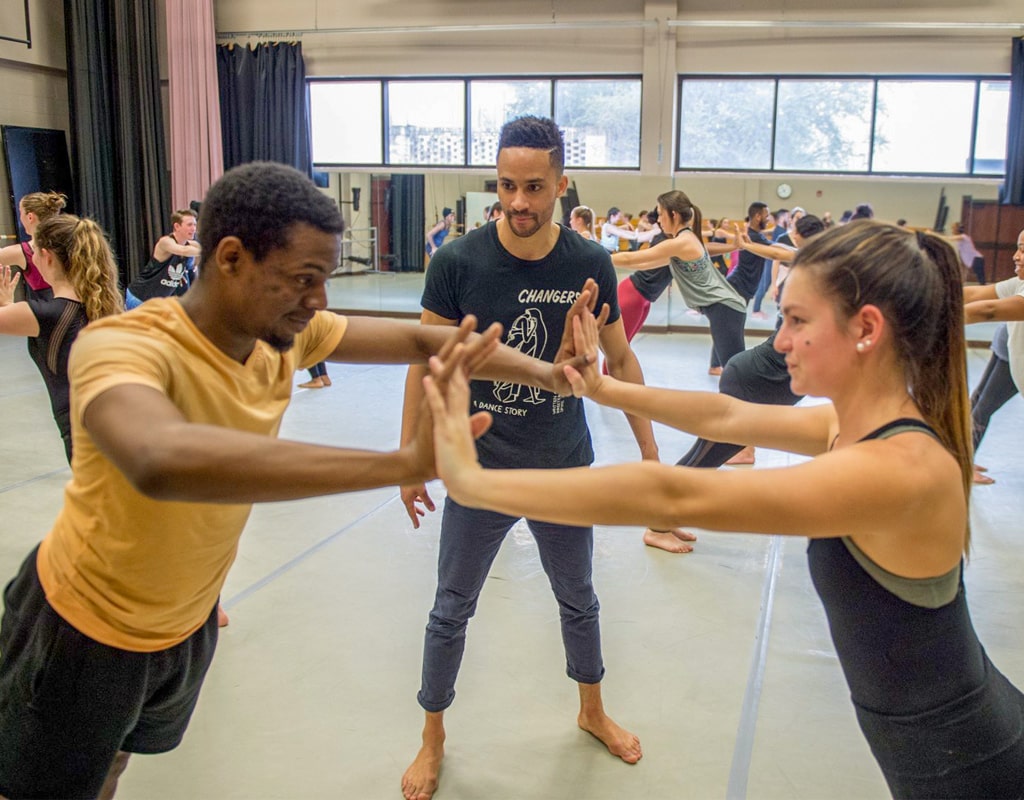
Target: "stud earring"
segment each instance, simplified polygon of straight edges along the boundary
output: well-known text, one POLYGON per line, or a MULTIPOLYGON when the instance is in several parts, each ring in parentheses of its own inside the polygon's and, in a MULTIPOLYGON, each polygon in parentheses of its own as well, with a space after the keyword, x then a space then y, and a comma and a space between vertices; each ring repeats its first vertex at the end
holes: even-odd
POLYGON ((865 343, 863 341, 856 343, 856 348, 857 352, 861 353, 865 352, 866 346, 865 348, 865 343))

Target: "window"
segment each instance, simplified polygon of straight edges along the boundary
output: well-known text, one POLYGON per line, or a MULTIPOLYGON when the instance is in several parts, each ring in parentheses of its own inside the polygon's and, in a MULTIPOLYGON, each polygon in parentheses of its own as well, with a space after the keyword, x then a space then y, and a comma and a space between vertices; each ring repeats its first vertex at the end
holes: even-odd
POLYGON ((310 120, 314 161, 319 164, 382 164, 382 86, 380 81, 326 82, 309 82, 310 120))
POLYGON ((554 120, 563 131, 565 143, 565 161, 567 167, 606 167, 639 168, 640 144, 641 80, 600 79, 570 80, 555 80, 555 107, 554 120))
POLYGON ((500 128, 509 120, 526 115, 549 116, 551 107, 551 82, 547 80, 475 80, 470 82, 470 165, 495 165, 500 128))
POLYGON ((1010 81, 988 78, 824 77, 771 76, 743 77, 719 76, 680 77, 677 170, 775 171, 862 174, 981 175, 998 176, 1004 173, 1010 81))
POLYGON ((680 104, 679 168, 767 170, 771 168, 772 124, 775 89, 775 80, 716 80, 688 79, 683 82, 680 104))
POLYGON ((1006 162, 1010 92, 1009 82, 1004 81, 982 81, 980 85, 974 156, 974 174, 1001 175, 1005 174, 1006 162))
POLYGON ((866 172, 869 167, 873 94, 873 82, 868 80, 780 80, 778 84, 778 108, 777 112, 774 168, 778 170, 815 171, 866 172))
POLYGON ((975 82, 963 81, 879 80, 878 85, 873 171, 893 173, 970 173, 970 168, 975 82))
POLYGON ((642 81, 636 76, 596 76, 588 79, 545 77, 515 78, 331 80, 316 77, 308 81, 314 165, 483 167, 495 164, 498 137, 502 124, 518 116, 533 115, 553 118, 562 130, 566 141, 566 165, 572 167, 638 169, 640 157, 640 118, 642 81))
POLYGON ((465 86, 463 81, 387 81, 386 85, 388 101, 387 127, 388 149, 388 163, 412 165, 462 165, 465 161, 465 86))

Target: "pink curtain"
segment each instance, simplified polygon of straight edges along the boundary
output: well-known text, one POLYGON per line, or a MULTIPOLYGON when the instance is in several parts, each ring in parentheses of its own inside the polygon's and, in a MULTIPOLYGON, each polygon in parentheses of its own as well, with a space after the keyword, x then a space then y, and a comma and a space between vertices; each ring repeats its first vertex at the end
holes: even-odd
POLYGON ((223 172, 222 140, 216 58, 215 24, 212 0, 166 0, 167 32, 169 72, 171 163, 171 200, 174 209, 187 208, 191 200, 201 200, 209 187, 223 172))

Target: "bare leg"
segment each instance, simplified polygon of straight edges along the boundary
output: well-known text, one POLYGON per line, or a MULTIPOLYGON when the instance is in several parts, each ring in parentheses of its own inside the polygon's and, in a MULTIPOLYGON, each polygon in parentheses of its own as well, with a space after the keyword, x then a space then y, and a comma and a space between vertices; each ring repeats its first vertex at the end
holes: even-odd
POLYGON ((405 800, 429 800, 437 789, 441 764, 444 753, 445 732, 443 722, 443 712, 426 712, 424 729, 422 735, 422 745, 416 757, 403 776, 402 781, 402 791, 405 800))
POLYGON ((605 714, 603 707, 600 684, 587 684, 579 683, 580 711, 578 718, 579 727, 604 743, 610 753, 630 764, 636 764, 642 757, 642 750, 638 737, 622 728, 605 714))
POLYGON ((747 446, 733 456, 724 463, 727 465, 751 465, 755 463, 755 448, 752 446, 747 446))
POLYGON ((679 528, 668 530, 657 530, 649 528, 644 531, 643 541, 648 546, 674 553, 685 553, 692 552, 693 546, 689 543, 698 540, 694 534, 679 528))
POLYGON ((127 766, 130 754, 126 752, 121 751, 116 756, 108 772, 97 800, 112 800, 115 794, 118 781, 127 766))

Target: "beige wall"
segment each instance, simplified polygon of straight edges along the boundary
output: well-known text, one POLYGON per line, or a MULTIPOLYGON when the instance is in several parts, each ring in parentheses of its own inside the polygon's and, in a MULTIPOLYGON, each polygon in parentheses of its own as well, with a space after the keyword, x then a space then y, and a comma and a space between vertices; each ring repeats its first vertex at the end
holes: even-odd
MULTIPOLYGON (((684 188, 709 216, 740 216, 752 200, 838 214, 862 201, 872 202, 880 217, 925 225, 932 222, 939 192, 944 185, 956 216, 961 194, 993 199, 998 193, 997 181, 934 181, 911 179, 823 179, 800 176, 672 175, 676 73, 785 73, 1008 74, 1011 36, 1024 33, 1024 8, 1018 0, 991 0, 981 5, 943 0, 919 0, 859 9, 847 2, 812 0, 754 5, 744 0, 539 0, 461 2, 457 0, 331 2, 327 0, 215 0, 217 28, 220 33, 259 31, 302 41, 310 76, 354 76, 600 73, 640 73, 645 85, 640 173, 573 173, 582 200, 602 215, 613 204, 634 212, 650 206, 657 194, 670 188, 684 188), (881 22, 917 23, 919 27, 878 29, 862 25, 881 22), (784 180, 795 188, 792 197, 782 202, 774 188, 784 180), (718 27, 679 26, 701 19, 732 22, 718 27), (737 24, 748 19, 775 22, 773 27, 753 28, 737 24), (923 26, 937 22, 960 23, 954 30, 933 30, 923 26), (1018 26, 992 30, 976 27, 980 23, 1018 26), (818 22, 818 27, 798 27, 794 22, 818 22)), ((427 172, 427 217, 468 191, 480 191, 490 172, 427 172)), ((368 183, 368 176, 352 174, 344 180, 368 183)))
MULTIPOLYGON (((33 47, 0 40, 0 124, 57 129, 69 132, 68 95, 64 38, 63 5, 55 0, 30 0, 29 7, 33 47)), ((9 36, 24 36, 24 21, 21 3, 7 2, 0 11, 0 33, 9 36)), ((0 202, 0 233, 9 235, 17 233, 17 223, 7 198, 0 202)), ((0 185, 10 191, 6 167, 0 158, 0 185)))

